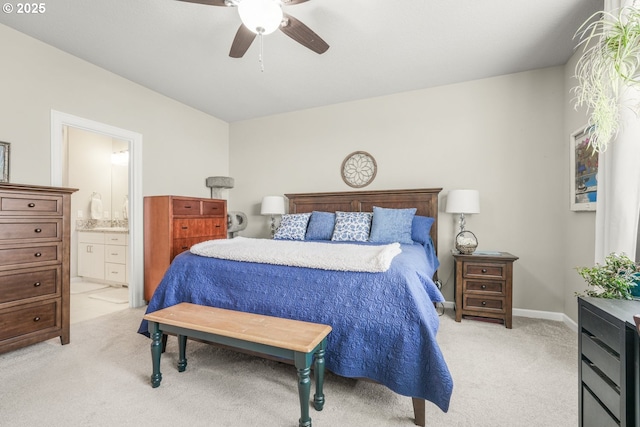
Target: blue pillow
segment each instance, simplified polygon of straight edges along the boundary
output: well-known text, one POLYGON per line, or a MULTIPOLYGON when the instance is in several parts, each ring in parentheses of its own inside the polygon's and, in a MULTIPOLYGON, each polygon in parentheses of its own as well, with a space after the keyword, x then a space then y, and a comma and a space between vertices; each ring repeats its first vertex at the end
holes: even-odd
POLYGON ((435 221, 435 218, 416 215, 413 219, 412 224, 412 231, 411 233, 413 241, 424 245, 430 242, 430 232, 431 228, 435 221))
POLYGON ((331 240, 335 224, 335 214, 328 212, 313 211, 310 218, 305 239, 308 240, 331 240))
POLYGON ((304 240, 308 223, 311 213, 304 213, 300 214, 286 214, 282 216, 281 222, 274 236, 274 239, 279 240, 304 240))
POLYGON ((412 222, 417 208, 399 209, 384 208, 373 206, 373 217, 371 231, 369 241, 379 243, 392 243, 397 242, 407 244, 412 244, 412 222))
POLYGON ((357 241, 364 242, 368 241, 370 232, 372 213, 370 212, 344 212, 338 211, 336 214, 336 221, 331 241, 357 241))

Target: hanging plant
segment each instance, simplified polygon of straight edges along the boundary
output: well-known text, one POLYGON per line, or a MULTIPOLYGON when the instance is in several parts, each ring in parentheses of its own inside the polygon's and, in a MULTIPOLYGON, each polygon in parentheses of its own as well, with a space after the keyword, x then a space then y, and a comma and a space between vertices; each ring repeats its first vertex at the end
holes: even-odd
MULTIPOLYGON (((618 132, 621 106, 619 96, 623 87, 640 86, 640 10, 630 6, 621 9, 617 16, 608 12, 601 11, 591 16, 576 32, 576 37, 581 37, 578 47, 583 46, 584 50, 576 65, 576 77, 578 84, 573 89, 576 95, 574 107, 586 106, 590 112, 588 131, 590 133, 589 146, 596 152, 605 151, 608 145, 618 132)), ((625 105, 635 111, 640 105, 625 105)))

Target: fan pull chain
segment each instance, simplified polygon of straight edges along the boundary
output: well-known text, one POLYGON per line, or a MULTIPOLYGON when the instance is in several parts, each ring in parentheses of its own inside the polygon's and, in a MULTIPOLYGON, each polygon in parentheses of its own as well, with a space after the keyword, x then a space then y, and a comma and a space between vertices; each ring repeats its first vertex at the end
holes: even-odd
POLYGON ((259 61, 261 69, 261 72, 264 72, 263 50, 263 34, 261 33, 259 33, 259 61))

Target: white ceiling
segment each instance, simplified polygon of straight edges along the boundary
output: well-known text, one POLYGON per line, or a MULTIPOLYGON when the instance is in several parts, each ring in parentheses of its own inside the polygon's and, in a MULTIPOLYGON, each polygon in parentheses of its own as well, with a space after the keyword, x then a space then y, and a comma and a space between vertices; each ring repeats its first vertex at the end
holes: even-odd
POLYGON ((603 0, 315 0, 284 7, 285 11, 305 23, 331 46, 325 54, 319 55, 303 47, 279 31, 264 38, 264 73, 260 69, 258 58, 259 46, 257 38, 241 60, 228 57, 230 45, 240 24, 236 8, 216 7, 171 0, 53 0, 44 3, 47 11, 38 15, 0 13, 1 23, 142 85, 228 122, 232 122, 280 113, 546 67, 565 64, 574 51, 573 35, 583 21, 603 7, 603 0))

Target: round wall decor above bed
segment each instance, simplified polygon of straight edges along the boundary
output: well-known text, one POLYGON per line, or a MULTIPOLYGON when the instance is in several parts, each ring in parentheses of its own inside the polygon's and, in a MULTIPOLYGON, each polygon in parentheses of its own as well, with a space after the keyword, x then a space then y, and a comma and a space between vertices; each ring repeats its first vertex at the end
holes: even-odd
POLYGON ((355 188, 361 188, 366 186, 374 180, 377 172, 377 165, 373 156, 366 152, 362 151, 356 151, 347 156, 342 163, 341 170, 341 175, 344 182, 348 185, 355 188))

